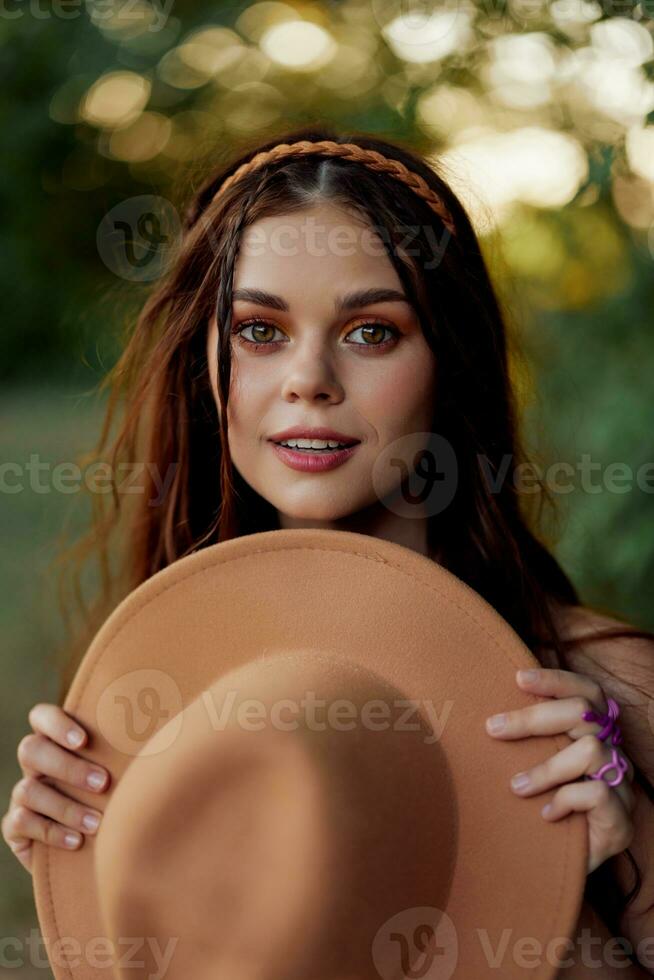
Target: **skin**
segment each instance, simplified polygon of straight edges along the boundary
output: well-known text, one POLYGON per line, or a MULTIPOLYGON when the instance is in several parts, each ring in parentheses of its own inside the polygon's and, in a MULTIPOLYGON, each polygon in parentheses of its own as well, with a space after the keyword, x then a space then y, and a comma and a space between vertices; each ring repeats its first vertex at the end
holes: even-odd
MULTIPOLYGON (((264 317, 270 328, 245 329, 245 338, 269 345, 257 351, 232 336, 232 380, 228 406, 229 447, 235 467, 249 484, 276 507, 282 528, 315 527, 357 531, 394 541, 426 554, 426 518, 417 512, 409 519, 396 514, 379 499, 397 489, 398 471, 386 466, 379 474, 379 482, 373 485, 373 466, 379 454, 399 440, 430 429, 437 384, 436 359, 421 330, 417 314, 408 301, 377 302, 335 315, 337 299, 350 291, 373 288, 404 290, 391 260, 365 246, 366 223, 340 208, 322 205, 297 214, 263 219, 246 230, 234 277, 234 291, 253 287, 282 297, 288 307, 287 312, 242 299, 233 299, 232 323, 237 327, 253 316, 264 317), (324 425, 362 440, 354 454, 342 467, 319 474, 294 472, 278 459, 266 437, 295 424, 324 425), (324 256, 302 232, 309 217, 324 229, 324 256), (274 231, 281 226, 288 230, 296 254, 284 254, 275 244, 274 231), (339 229, 347 229, 356 245, 341 249, 328 247, 339 229), (361 330, 367 321, 389 326, 372 335, 361 330), (391 327, 402 333, 393 343, 379 344, 391 339, 391 327), (265 242, 260 254, 253 254, 255 241, 265 242)), ((212 387, 218 405, 216 373, 217 326, 215 320, 210 325, 207 350, 212 387)))
MULTIPOLYGON (((351 291, 372 288, 403 289, 394 267, 382 250, 375 254, 362 236, 367 226, 359 215, 322 203, 295 214, 264 219, 246 230, 235 269, 234 289, 255 288, 283 298, 285 311, 234 296, 232 323, 237 328, 254 315, 265 318, 268 329, 244 329, 246 337, 267 346, 257 351, 232 336, 232 379, 227 408, 229 445, 234 464, 244 479, 276 508, 282 528, 315 527, 356 531, 387 539, 426 554, 427 517, 417 511, 409 520, 384 505, 398 489, 398 470, 387 466, 373 482, 375 460, 400 440, 411 440, 414 434, 429 431, 438 387, 437 362, 422 333, 417 315, 408 301, 378 302, 336 314, 337 299, 351 291), (272 434, 293 424, 326 425, 360 439, 362 444, 344 465, 323 473, 299 473, 282 464, 266 440, 272 434), (306 218, 313 217, 326 234, 349 228, 347 255, 328 247, 319 255, 302 232, 306 218), (367 320, 399 330, 400 337, 378 350, 369 348, 392 337, 388 330, 369 335, 368 343, 360 329, 367 320), (291 256, 275 245, 274 233, 283 228, 296 234, 291 256)), ((574 810, 587 812, 589 831, 588 872, 629 846, 633 833, 633 765, 615 791, 600 780, 581 780, 611 759, 611 748, 594 737, 600 725, 579 720, 584 710, 606 711, 606 697, 597 681, 582 673, 541 669, 531 683, 516 676, 517 686, 542 698, 536 705, 506 712, 506 729, 488 737, 513 739, 566 732, 572 743, 529 773, 532 782, 526 790, 510 789, 524 797, 547 792, 553 807, 542 819, 555 820, 574 810)), ((80 788, 93 767, 65 741, 71 727, 87 739, 84 730, 57 705, 36 704, 29 715, 34 732, 21 741, 17 755, 25 778, 17 783, 2 826, 4 838, 29 871, 33 838, 62 847, 68 828, 85 833, 81 820, 87 810, 42 781, 50 775, 80 788)), ((217 326, 214 320, 207 331, 207 353, 211 381, 218 409, 216 370, 217 326)))
MULTIPOLYGON (((511 782, 512 791, 522 797, 530 797, 552 789, 556 790, 541 811, 546 820, 557 820, 574 811, 587 812, 589 836, 588 874, 607 858, 629 847, 632 840, 634 827, 631 817, 636 798, 631 787, 634 776, 633 766, 620 747, 619 754, 627 761, 628 769, 620 783, 612 788, 602 780, 579 781, 613 759, 609 737, 603 743, 594 736, 603 727, 594 722, 581 720, 583 713, 590 710, 606 713, 607 704, 602 687, 590 677, 570 671, 546 668, 533 668, 533 676, 526 671, 516 672, 516 683, 522 690, 550 699, 522 708, 489 717, 486 722, 487 731, 492 737, 510 740, 536 735, 568 734, 573 741, 543 763, 513 776, 511 782), (529 779, 524 785, 515 785, 519 777, 529 779), (504 723, 496 729, 492 724, 498 718, 504 723)), ((617 775, 614 769, 607 776, 613 780, 617 775)))

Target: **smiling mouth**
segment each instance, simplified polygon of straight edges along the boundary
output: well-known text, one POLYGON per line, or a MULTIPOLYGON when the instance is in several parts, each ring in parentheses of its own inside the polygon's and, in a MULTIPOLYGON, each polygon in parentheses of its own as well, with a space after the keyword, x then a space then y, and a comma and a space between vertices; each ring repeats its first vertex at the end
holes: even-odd
POLYGON ((319 448, 313 448, 290 446, 283 443, 273 443, 276 445, 294 452, 310 455, 326 455, 341 452, 357 444, 352 444, 348 446, 341 445, 333 447, 319 448))
POLYGON ((301 447, 284 445, 273 440, 269 440, 281 462, 291 469, 306 473, 319 473, 339 467, 352 457, 360 443, 356 442, 341 448, 334 446, 323 448, 301 447))
MULTIPOLYGON (((354 446, 359 444, 359 441, 348 442, 348 444, 340 443, 324 446, 311 446, 297 445, 293 439, 290 442, 296 444, 290 444, 289 441, 281 441, 270 440, 276 445, 294 452, 303 453, 309 455, 317 455, 341 452, 354 446)), ((335 443, 336 441, 330 441, 335 443)))

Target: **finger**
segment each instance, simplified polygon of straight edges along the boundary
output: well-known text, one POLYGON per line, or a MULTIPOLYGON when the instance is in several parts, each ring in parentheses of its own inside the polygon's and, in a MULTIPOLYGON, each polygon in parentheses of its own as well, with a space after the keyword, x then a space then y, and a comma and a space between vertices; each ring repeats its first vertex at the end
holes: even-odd
POLYGON ((83 838, 81 834, 36 813, 24 806, 17 806, 10 809, 3 820, 2 828, 5 839, 12 850, 18 856, 24 853, 34 839, 46 844, 70 850, 78 848, 82 842, 83 838))
POLYGON ((32 871, 32 841, 28 838, 18 838, 11 836, 10 819, 12 808, 10 808, 7 813, 3 816, 1 824, 3 838, 14 854, 23 866, 31 873, 32 871))
POLYGON ((629 814, 634 812, 636 805, 636 797, 634 792, 627 777, 627 773, 620 784, 611 788, 618 795, 629 814))
MULTIPOLYGON (((630 813, 634 810, 636 803, 636 798, 633 790, 631 786, 633 779, 633 767, 628 758, 622 753, 617 750, 617 754, 619 758, 624 759, 627 764, 627 769, 624 773, 622 779, 618 784, 611 786, 607 780, 612 780, 619 776, 619 772, 614 763, 612 752, 610 752, 607 761, 611 764, 611 768, 605 772, 606 780, 601 778, 594 781, 606 781, 608 786, 619 796, 626 810, 630 813)), ((589 779, 590 774, 584 778, 589 779)))
POLYGON ((73 753, 58 746, 48 738, 40 734, 29 734, 22 739, 18 747, 18 760, 26 776, 32 775, 37 778, 42 775, 49 776, 81 789, 102 792, 108 787, 109 772, 100 766, 90 763, 73 753))
POLYGON ((555 668, 531 668, 526 671, 521 670, 517 671, 516 678, 520 687, 533 692, 539 695, 556 698, 579 696, 590 702, 590 710, 606 713, 608 709, 608 704, 600 684, 588 676, 571 671, 555 668))
POLYGON ((560 700, 544 700, 522 708, 492 716, 486 720, 486 731, 493 736, 505 739, 517 739, 535 735, 553 735, 565 732, 573 738, 579 738, 588 734, 594 735, 601 730, 601 725, 592 721, 585 721, 582 717, 585 711, 594 710, 592 705, 585 696, 578 695, 560 700))
POLYGON ((97 832, 103 814, 99 811, 91 809, 66 796, 47 784, 31 777, 27 777, 19 781, 12 792, 11 801, 13 805, 26 807, 42 815, 50 817, 68 828, 90 834, 97 832))
MULTIPOLYGON (((521 796, 532 796, 559 785, 580 779, 595 772, 612 760, 612 751, 602 742, 592 735, 584 736, 530 769, 515 775, 511 781, 511 789, 521 796)), ((624 777, 621 783, 611 789, 624 798, 626 807, 631 803, 632 792, 624 777)), ((633 766, 627 758, 620 753, 627 763, 633 774, 633 766)), ((608 772, 609 778, 615 778, 616 772, 608 772)), ((605 780, 592 780, 600 782, 605 780)))
POLYGON ((70 749, 79 749, 87 740, 87 734, 84 728, 66 713, 63 709, 56 705, 45 703, 37 703, 30 711, 27 717, 35 732, 45 735, 61 746, 70 749))
POLYGON ((33 849, 31 840, 27 840, 19 844, 18 843, 9 845, 15 856, 30 874, 32 873, 32 857, 33 849))
POLYGON ((588 782, 570 783, 559 788, 551 800, 541 811, 543 818, 549 821, 555 821, 572 812, 588 812, 589 840, 589 855, 588 874, 608 858, 625 850, 632 843, 634 835, 634 825, 619 796, 602 780, 588 782))

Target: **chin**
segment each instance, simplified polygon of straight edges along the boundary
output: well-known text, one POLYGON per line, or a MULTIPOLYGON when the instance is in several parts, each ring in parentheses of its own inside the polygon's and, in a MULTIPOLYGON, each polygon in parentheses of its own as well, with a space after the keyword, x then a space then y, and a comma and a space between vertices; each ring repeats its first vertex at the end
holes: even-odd
POLYGON ((341 506, 335 505, 334 500, 321 502, 314 499, 302 502, 298 501, 293 503, 287 499, 274 503, 280 513, 295 521, 334 522, 346 518, 359 508, 344 504, 341 506))

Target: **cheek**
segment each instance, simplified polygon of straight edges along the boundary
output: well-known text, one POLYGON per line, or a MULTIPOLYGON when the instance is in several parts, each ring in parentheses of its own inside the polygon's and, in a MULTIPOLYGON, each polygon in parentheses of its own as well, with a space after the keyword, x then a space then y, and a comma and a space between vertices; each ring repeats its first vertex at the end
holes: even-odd
POLYGON ((271 381, 261 372, 244 371, 232 361, 229 397, 227 404, 227 422, 230 441, 230 446, 256 439, 261 428, 262 420, 270 403, 269 393, 271 381))
POLYGON ((418 428, 428 427, 432 418, 435 393, 435 371, 428 361, 417 367, 415 362, 397 365, 392 372, 384 373, 367 391, 362 393, 361 409, 379 430, 391 433, 401 433, 418 428))

